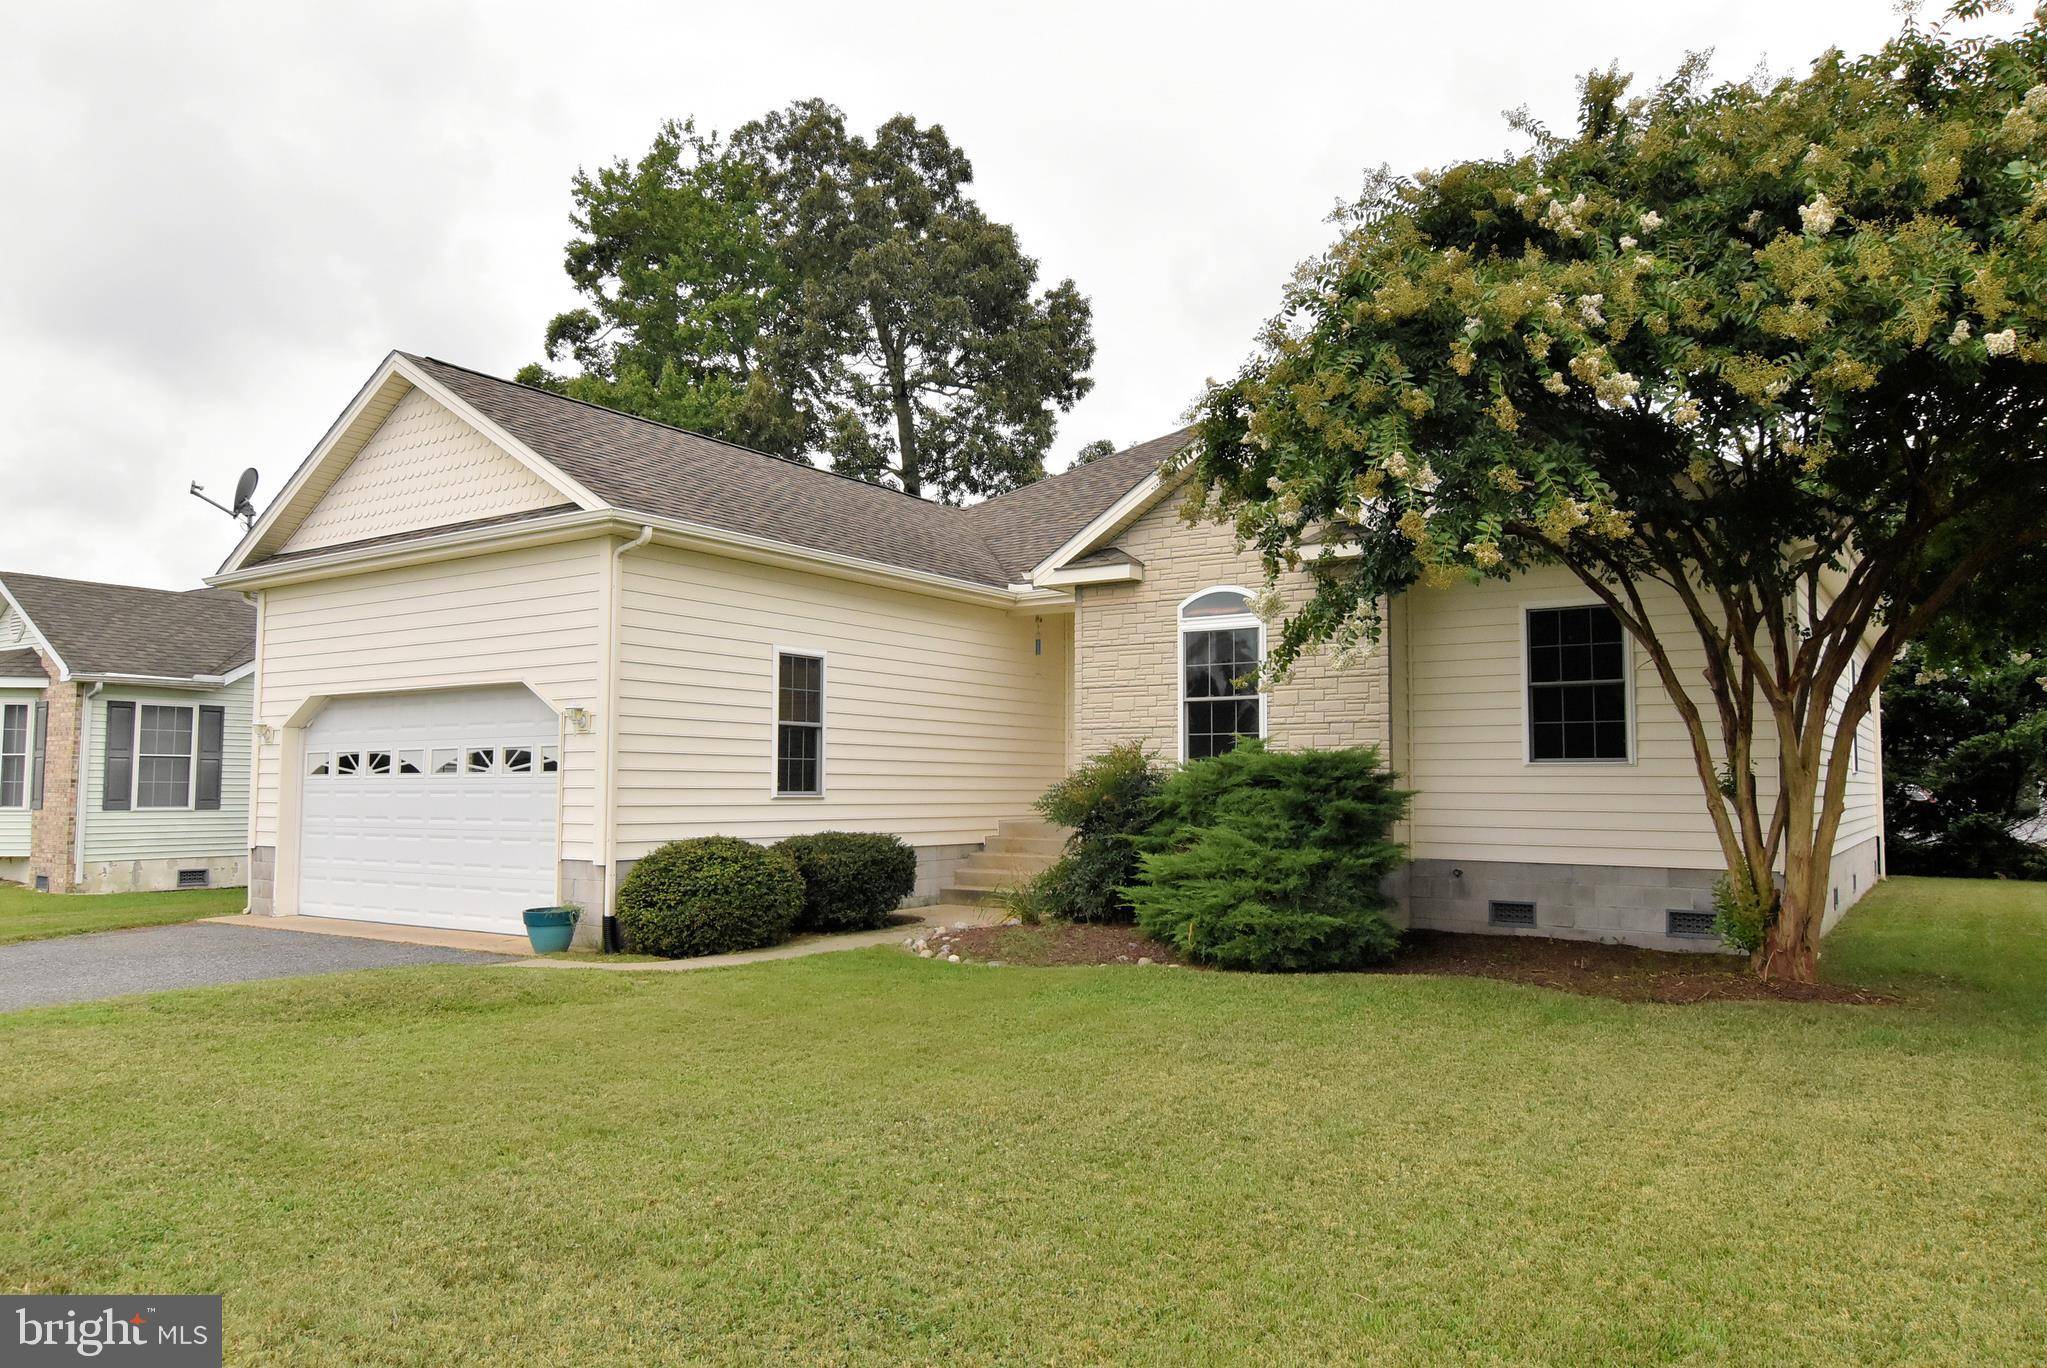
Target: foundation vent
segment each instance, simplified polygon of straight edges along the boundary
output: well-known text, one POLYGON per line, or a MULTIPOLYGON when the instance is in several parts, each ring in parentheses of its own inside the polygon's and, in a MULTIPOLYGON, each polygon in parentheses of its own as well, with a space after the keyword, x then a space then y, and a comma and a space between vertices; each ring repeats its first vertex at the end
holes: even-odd
POLYGON ((1532 902, 1504 901, 1489 901, 1488 921, 1491 926, 1532 928, 1537 925, 1536 904, 1532 902))
POLYGON ((210 887, 210 871, 204 868, 180 870, 177 875, 177 888, 184 889, 205 888, 210 887))
POLYGON ((34 882, 34 887, 37 892, 46 893, 50 892, 50 877, 46 875, 36 875, 34 882))
POLYGON ((1716 936, 1715 925, 1715 916, 1714 912, 1685 909, 1667 909, 1667 934, 1675 937, 1712 938, 1716 936))

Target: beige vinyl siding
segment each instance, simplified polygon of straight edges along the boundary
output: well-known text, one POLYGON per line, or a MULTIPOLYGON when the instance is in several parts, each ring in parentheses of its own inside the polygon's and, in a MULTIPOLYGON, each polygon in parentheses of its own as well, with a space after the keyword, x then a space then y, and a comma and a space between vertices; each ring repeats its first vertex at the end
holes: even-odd
MULTIPOLYGON (((1850 759, 1860 761, 1849 774, 1844 792, 1843 814, 1833 847, 1838 855, 1882 834, 1881 791, 1882 782, 1880 698, 1857 726, 1858 753, 1850 759)), ((1831 766, 1834 744, 1846 744, 1837 734, 1838 721, 1845 702, 1868 659, 1870 652, 1866 643, 1857 646, 1854 667, 1836 683, 1828 713, 1828 735, 1820 782, 1823 796, 1826 770, 1831 766)), ((1823 613, 1829 604, 1823 598, 1821 606, 1823 613)))
MULTIPOLYGON (((29 782, 24 782, 22 806, 10 808, 0 808, 0 860, 25 859, 30 853, 32 810, 29 806, 29 782)), ((19 703, 32 709, 29 715, 31 753, 33 744, 33 704, 44 696, 40 690, 0 689, 0 706, 19 703)), ((27 779, 32 782, 34 758, 32 752, 28 758, 29 769, 27 779)))
POLYGON ((91 723, 88 755, 84 854, 86 863, 208 857, 230 858, 244 854, 250 783, 252 676, 212 691, 137 688, 109 686, 90 698, 91 723), (137 808, 109 811, 104 808, 104 768, 107 704, 121 701, 150 704, 186 707, 219 706, 224 708, 222 796, 220 809, 200 811, 190 808, 137 808))
MULTIPOLYGON (((1541 569, 1508 581, 1409 591, 1396 604, 1393 639, 1404 646, 1396 663, 1406 718, 1395 736, 1395 758, 1415 792, 1409 831, 1414 856, 1430 858, 1709 868, 1723 863, 1682 722, 1645 653, 1630 640, 1634 760, 1629 763, 1530 763, 1526 760, 1525 671, 1522 619, 1527 608, 1593 602, 1592 596, 1563 569, 1541 569)), ((1652 616, 1681 676, 1700 678, 1704 655, 1673 591, 1664 590, 1648 598, 1652 616)), ((1757 776, 1766 810, 1776 791, 1773 728, 1759 728, 1757 776)), ((1695 694, 1715 731, 1702 680, 1695 694)))
POLYGON ((618 854, 628 860, 676 837, 723 834, 763 840, 830 827, 892 832, 919 846, 980 841, 1003 819, 1028 815, 1032 800, 1064 771, 1070 624, 1064 616, 1017 613, 659 546, 628 554, 622 563, 618 695, 618 854), (772 797, 776 648, 825 652, 824 798, 772 797))
POLYGON ((381 536, 539 509, 567 502, 562 493, 436 401, 417 389, 409 391, 281 548, 288 552, 335 546, 381 536))
MULTIPOLYGON (((602 640, 602 588, 610 563, 609 540, 589 540, 505 551, 270 589, 264 592, 257 720, 280 729, 311 699, 363 693, 522 682, 559 712, 571 706, 600 711, 602 640)), ((564 858, 596 859, 600 728, 585 734, 564 729, 562 839, 564 858)), ((258 749, 252 845, 276 845, 280 801, 279 740, 258 749)))

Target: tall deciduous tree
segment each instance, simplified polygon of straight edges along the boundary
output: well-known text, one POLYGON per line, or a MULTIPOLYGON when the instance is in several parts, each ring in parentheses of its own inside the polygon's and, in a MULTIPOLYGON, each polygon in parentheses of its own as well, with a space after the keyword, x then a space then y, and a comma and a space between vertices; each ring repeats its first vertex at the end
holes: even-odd
POLYGON ((1005 490, 1040 478, 1056 417, 1087 392, 1094 351, 1090 307, 1070 279, 1036 294, 1037 263, 1021 251, 1012 228, 989 220, 968 194, 972 165, 941 128, 900 115, 883 123, 871 139, 850 131, 840 110, 810 99, 738 129, 732 145, 761 175, 767 190, 769 231, 795 280, 789 323, 815 402, 826 416, 825 439, 837 470, 947 500, 1005 490))
POLYGON ((1057 417, 1088 391, 1094 351, 1090 306, 1070 279, 1037 291, 1037 263, 1021 251, 1012 228, 989 220, 969 194, 973 168, 940 127, 898 115, 868 138, 850 131, 840 110, 812 99, 743 126, 727 140, 699 134, 689 122, 665 125, 646 156, 575 177, 575 227, 564 264, 587 304, 557 317, 546 332, 548 358, 575 368, 558 374, 534 365, 519 377, 582 398, 786 455, 822 448, 842 473, 947 500, 1007 490, 1040 478, 1057 417))
POLYGON ((1755 964, 1761 973, 1811 978, 1853 748, 1827 741, 1863 719, 1901 648, 1961 591, 2014 571, 2047 529, 2047 44, 2037 20, 2006 41, 1913 26, 1868 58, 1828 53, 1801 79, 1709 85, 1697 60, 1642 99, 1612 70, 1585 79, 1577 131, 1557 136, 1522 118, 1526 155, 1371 183, 1329 254, 1303 267, 1248 368, 1207 395, 1195 457, 1202 499, 1278 566, 1306 554, 1304 532, 1356 542, 1361 555, 1323 560, 1318 591, 1278 634, 1274 668, 1321 641, 1343 647, 1376 635, 1379 599, 1415 583, 1505 576, 1538 563, 1566 566, 1637 640, 1680 719, 1725 864, 1774 914, 1755 964), (1658 595, 1681 604, 1678 628, 1650 612, 1658 595), (1779 782, 1768 800, 1755 769, 1772 760, 1779 782))
POLYGON ((565 269, 588 303, 551 320, 544 341, 550 362, 574 362, 574 370, 558 374, 534 364, 517 377, 582 399, 783 455, 801 454, 822 429, 791 373, 798 369, 781 334, 792 284, 783 253, 767 232, 759 169, 687 122, 669 122, 638 162, 619 161, 573 178, 573 223, 579 234, 566 248, 565 269))

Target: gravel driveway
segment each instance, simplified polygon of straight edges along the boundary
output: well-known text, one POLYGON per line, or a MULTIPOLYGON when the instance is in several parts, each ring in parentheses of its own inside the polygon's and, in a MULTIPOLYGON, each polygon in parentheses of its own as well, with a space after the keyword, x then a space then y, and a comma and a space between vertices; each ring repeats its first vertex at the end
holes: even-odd
POLYGON ((201 922, 69 936, 0 947, 0 1011, 189 987, 407 965, 503 963, 509 957, 477 952, 275 929, 258 929, 201 922))

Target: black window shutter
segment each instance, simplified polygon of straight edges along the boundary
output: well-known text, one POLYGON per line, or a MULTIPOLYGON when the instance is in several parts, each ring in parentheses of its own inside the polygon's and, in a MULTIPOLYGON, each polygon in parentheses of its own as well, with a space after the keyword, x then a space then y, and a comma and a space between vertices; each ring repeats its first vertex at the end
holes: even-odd
POLYGON ((198 710, 198 752, 195 805, 196 810, 217 810, 221 809, 224 724, 225 709, 218 706, 200 706, 198 710))
POLYGON ((31 809, 40 810, 44 805, 48 706, 47 701, 36 701, 33 708, 32 740, 34 764, 31 780, 31 809))
POLYGON ((104 752, 102 802, 103 811, 129 810, 134 767, 135 703, 110 701, 106 706, 106 728, 104 752))

